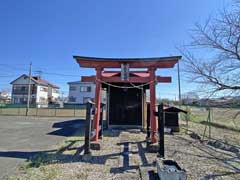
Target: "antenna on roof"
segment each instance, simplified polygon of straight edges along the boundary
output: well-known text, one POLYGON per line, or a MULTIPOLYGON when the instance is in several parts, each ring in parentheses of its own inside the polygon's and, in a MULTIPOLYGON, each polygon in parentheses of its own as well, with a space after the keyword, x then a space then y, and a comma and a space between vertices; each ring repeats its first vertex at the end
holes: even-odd
POLYGON ((37 74, 37 75, 40 80, 42 77, 43 71, 39 70, 34 72, 37 74))

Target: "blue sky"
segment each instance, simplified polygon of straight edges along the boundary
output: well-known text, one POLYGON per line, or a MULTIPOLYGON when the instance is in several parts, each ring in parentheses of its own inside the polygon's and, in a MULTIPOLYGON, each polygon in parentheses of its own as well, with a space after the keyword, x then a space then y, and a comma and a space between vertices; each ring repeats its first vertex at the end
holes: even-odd
MULTIPOLYGON (((87 75, 94 74, 94 70, 80 68, 71 56, 76 55, 100 57, 151 57, 179 55, 176 47, 189 42, 190 38, 189 32, 193 25, 197 22, 203 23, 211 14, 215 14, 220 9, 227 5, 226 0, 153 0, 149 1, 145 0, 90 0, 86 1, 80 0, 43 0, 39 1, 25 0, 7 0, 9 1, 0 0, 0 90, 3 88, 10 88, 9 82, 13 80, 22 74, 28 72, 29 63, 32 62, 33 66, 33 74, 37 71, 42 71, 42 76, 47 80, 60 86, 62 91, 67 95, 68 87, 66 82, 79 80, 81 75, 87 75)), ((177 97, 177 68, 172 69, 160 70, 156 73, 163 76, 172 75, 174 81, 170 84, 161 84, 157 86, 157 96, 163 97, 173 98, 177 97)), ((186 92, 197 88, 195 85, 187 83, 182 78, 182 91, 186 92)))

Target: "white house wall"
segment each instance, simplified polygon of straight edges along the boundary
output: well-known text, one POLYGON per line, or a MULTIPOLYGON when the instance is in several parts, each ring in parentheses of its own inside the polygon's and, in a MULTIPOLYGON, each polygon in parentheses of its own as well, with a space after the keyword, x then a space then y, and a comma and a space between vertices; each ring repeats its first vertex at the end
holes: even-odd
POLYGON ((52 93, 52 97, 56 100, 57 98, 58 100, 60 96, 59 93, 52 93))
POLYGON ((47 88, 49 87, 38 85, 37 88, 37 93, 36 102, 38 105, 39 103, 41 107, 44 107, 46 103, 46 107, 48 105, 48 88, 47 91, 46 92, 41 90, 41 88, 47 88), (43 98, 45 99, 45 103, 43 102, 44 101, 40 99, 43 98))
POLYGON ((70 86, 75 86, 76 88, 76 90, 70 90, 70 88, 69 89, 69 97, 73 97, 77 99, 76 100, 74 103, 76 103, 80 104, 84 103, 83 101, 84 97, 94 98, 95 94, 95 84, 91 83, 87 84, 89 83, 85 83, 81 84, 70 84, 69 88, 70 86), (80 86, 88 86, 88 87, 90 86, 91 88, 91 92, 80 92, 80 86))
POLYGON ((55 100, 59 99, 60 95, 60 94, 55 92, 53 92, 57 90, 59 92, 59 89, 50 87, 48 87, 48 95, 49 97, 53 97, 54 101, 55 100))

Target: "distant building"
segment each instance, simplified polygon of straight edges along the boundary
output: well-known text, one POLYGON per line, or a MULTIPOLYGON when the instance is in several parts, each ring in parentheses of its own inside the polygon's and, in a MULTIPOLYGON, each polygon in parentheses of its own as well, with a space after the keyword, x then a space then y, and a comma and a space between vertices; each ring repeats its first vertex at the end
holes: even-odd
MULTIPOLYGON (((95 94, 95 90, 96 86, 94 82, 87 82, 76 81, 72 82, 68 82, 69 88, 69 90, 68 103, 75 104, 81 104, 86 103, 89 99, 93 101, 94 101, 95 94)), ((106 95, 105 91, 102 91, 102 102, 105 103, 106 103, 106 95)))
MULTIPOLYGON (((36 106, 38 107, 47 107, 49 103, 54 103, 58 101, 59 97, 59 87, 51 83, 36 76, 31 77, 30 85, 31 83, 30 92, 30 104, 38 105, 36 106)), ((12 98, 11 103, 14 104, 26 104, 27 102, 29 78, 30 77, 24 74, 19 77, 13 81, 11 82, 12 86, 12 98)))
POLYGON ((198 102, 199 98, 198 94, 195 92, 188 92, 184 94, 183 93, 182 98, 183 104, 189 105, 192 104, 196 104, 198 102))
POLYGON ((201 106, 207 106, 222 107, 239 106, 240 104, 240 100, 238 96, 226 96, 222 97, 210 98, 205 98, 204 100, 204 98, 199 100, 198 103, 201 106))
POLYGON ((10 93, 7 91, 1 91, 0 94, 0 103, 9 103, 11 99, 10 93))

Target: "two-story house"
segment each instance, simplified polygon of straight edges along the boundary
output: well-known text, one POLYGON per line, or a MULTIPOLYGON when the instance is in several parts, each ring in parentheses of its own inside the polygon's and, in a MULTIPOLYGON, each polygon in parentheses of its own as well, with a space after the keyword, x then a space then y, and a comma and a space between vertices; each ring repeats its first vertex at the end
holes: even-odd
MULTIPOLYGON (((31 76, 30 87, 30 104, 38 105, 36 106, 39 107, 47 107, 49 103, 54 102, 56 102, 59 98, 59 87, 48 82, 49 81, 44 80, 39 77, 35 76, 33 76, 32 78, 31 76)), ((12 98, 11 103, 14 104, 26 104, 27 102, 28 94, 29 80, 29 76, 28 76, 24 74, 19 77, 13 81, 11 82, 12 86, 12 98)))
MULTIPOLYGON (((68 104, 69 103, 74 104, 82 104, 87 102, 88 100, 89 99, 93 101, 94 101, 95 94, 95 90, 96 86, 94 82, 87 82, 75 81, 73 82, 68 82, 69 88, 68 104)), ((106 102, 106 92, 104 91, 102 91, 102 102, 106 102)))

